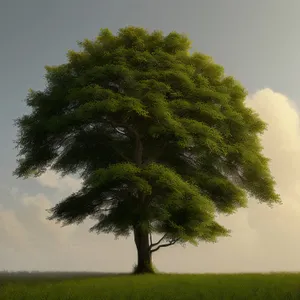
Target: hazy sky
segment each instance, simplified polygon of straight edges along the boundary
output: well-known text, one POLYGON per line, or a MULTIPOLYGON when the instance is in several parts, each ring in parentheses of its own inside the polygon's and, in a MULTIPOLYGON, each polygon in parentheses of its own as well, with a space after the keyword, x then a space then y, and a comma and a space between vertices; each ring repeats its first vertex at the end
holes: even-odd
POLYGON ((295 0, 201 0, 111 0, 107 1, 95 0, 0 0, 0 134, 1 138, 0 175, 0 268, 12 270, 80 270, 103 271, 130 271, 135 261, 135 250, 132 238, 116 240, 110 235, 97 235, 88 233, 88 223, 82 226, 61 228, 52 222, 46 221, 46 210, 64 196, 80 187, 78 180, 68 177, 62 179, 50 172, 37 179, 24 181, 13 178, 11 174, 15 167, 16 153, 13 142, 16 132, 12 121, 27 111, 23 101, 29 88, 44 89, 44 66, 63 63, 68 49, 76 48, 76 41, 96 36, 100 28, 107 27, 114 31, 127 25, 137 25, 151 29, 161 29, 167 33, 172 30, 188 33, 193 42, 194 49, 213 56, 217 62, 225 66, 226 73, 236 76, 249 90, 248 105, 256 109, 263 119, 269 123, 269 128, 263 138, 265 154, 272 159, 271 168, 277 182, 284 204, 273 209, 257 204, 254 198, 250 200, 248 209, 242 210, 232 217, 222 217, 221 222, 232 230, 232 238, 223 239, 217 244, 201 244, 197 247, 189 246, 185 248, 178 246, 163 249, 154 255, 156 265, 161 271, 184 272, 235 272, 258 271, 300 271, 300 153, 299 108, 300 92, 299 87, 300 53, 299 16, 300 2, 295 0))

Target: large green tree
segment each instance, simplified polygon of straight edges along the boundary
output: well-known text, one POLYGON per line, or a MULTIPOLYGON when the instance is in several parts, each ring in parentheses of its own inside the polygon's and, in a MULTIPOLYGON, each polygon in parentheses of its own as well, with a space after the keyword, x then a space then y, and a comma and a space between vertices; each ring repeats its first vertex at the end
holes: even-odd
POLYGON ((215 242, 218 237, 228 235, 229 231, 215 221, 216 213, 233 214, 238 208, 246 206, 248 195, 268 204, 279 203, 279 198, 274 189, 275 184, 268 167, 268 159, 263 156, 259 136, 267 126, 253 110, 245 106, 246 90, 233 78, 225 75, 222 67, 214 63, 211 57, 196 52, 190 53, 190 41, 186 36, 175 32, 165 35, 159 31, 149 32, 141 28, 125 27, 114 36, 108 29, 102 30, 95 40, 85 40, 79 43, 81 51, 69 51, 67 64, 46 68, 47 84, 44 91, 30 91, 26 102, 32 112, 17 119, 19 156, 18 167, 14 173, 19 177, 38 176, 50 168, 62 174, 79 174, 84 182, 82 188, 53 207, 49 218, 61 222, 65 225, 79 223, 90 217, 96 221, 91 231, 110 233, 120 236, 128 236, 132 231, 137 251, 137 273, 151 272, 151 255, 160 248, 179 243, 215 242), (151 239, 156 232, 162 238, 156 242, 151 239))

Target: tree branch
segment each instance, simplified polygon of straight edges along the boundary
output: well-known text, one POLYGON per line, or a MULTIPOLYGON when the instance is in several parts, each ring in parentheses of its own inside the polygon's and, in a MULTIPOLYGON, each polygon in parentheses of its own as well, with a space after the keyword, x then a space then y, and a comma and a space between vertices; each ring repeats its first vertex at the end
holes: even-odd
POLYGON ((138 137, 139 136, 137 131, 134 128, 127 124, 123 123, 117 123, 111 120, 107 120, 114 129, 117 130, 118 127, 127 129, 130 133, 131 133, 136 137, 138 137))
POLYGON ((163 236, 158 242, 154 243, 151 242, 150 247, 149 245, 150 250, 154 247, 160 244, 167 235, 168 234, 164 234, 163 236))
POLYGON ((161 248, 166 247, 173 245, 181 239, 179 238, 171 240, 169 243, 159 245, 159 246, 153 249, 150 249, 150 253, 151 253, 155 252, 161 248))
POLYGON ((109 145, 114 152, 115 150, 116 154, 117 154, 127 162, 128 162, 132 161, 120 151, 115 147, 111 144, 109 144, 109 145))
POLYGON ((118 131, 118 127, 120 128, 124 128, 135 138, 136 144, 134 158, 137 164, 137 165, 141 165, 142 161, 143 146, 141 140, 140 136, 137 130, 131 126, 127 124, 121 123, 117 123, 111 120, 107 120, 113 128, 117 131, 118 131))

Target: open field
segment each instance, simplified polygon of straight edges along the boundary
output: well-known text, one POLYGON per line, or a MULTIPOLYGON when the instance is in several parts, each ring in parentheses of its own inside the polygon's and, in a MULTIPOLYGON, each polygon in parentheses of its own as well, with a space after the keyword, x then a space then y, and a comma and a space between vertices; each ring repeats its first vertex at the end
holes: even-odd
POLYGON ((93 273, 89 274, 79 273, 65 273, 55 276, 50 273, 43 273, 39 274, 23 276, 14 276, 0 275, 0 300, 38 300, 42 299, 53 300, 89 300, 93 299, 102 300, 128 299, 132 300, 143 299, 143 300, 152 299, 158 300, 163 299, 167 300, 169 299, 176 300, 183 299, 187 300, 202 299, 244 299, 300 299, 300 274, 250 274, 216 275, 211 274, 199 275, 153 275, 135 276, 131 275, 119 276, 114 276, 110 274, 106 276, 102 276, 93 273))

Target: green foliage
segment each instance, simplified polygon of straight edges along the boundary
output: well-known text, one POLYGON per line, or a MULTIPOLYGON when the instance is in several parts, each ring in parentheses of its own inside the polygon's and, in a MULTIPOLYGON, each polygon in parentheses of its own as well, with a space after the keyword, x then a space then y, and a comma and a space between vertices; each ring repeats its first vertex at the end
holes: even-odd
POLYGON ((125 27, 114 36, 108 29, 103 29, 95 40, 85 40, 80 43, 81 51, 69 51, 66 64, 46 68, 47 85, 44 91, 29 91, 26 104, 32 109, 31 113, 20 118, 16 122, 18 129, 19 165, 14 174, 21 177, 38 176, 50 168, 63 174, 78 174, 85 180, 82 189, 57 204, 51 211, 51 218, 66 224, 79 223, 90 216, 96 221, 91 230, 127 236, 137 225, 143 227, 147 232, 164 234, 167 240, 176 240, 180 243, 189 242, 195 244, 200 240, 215 242, 218 237, 228 235, 229 231, 215 222, 216 213, 233 214, 238 208, 247 206, 247 193, 270 205, 281 202, 274 190, 275 183, 270 173, 267 158, 263 156, 259 136, 266 129, 266 125, 253 110, 245 106, 246 91, 234 78, 225 76, 222 67, 214 63, 211 57, 198 53, 189 54, 191 44, 186 36, 173 32, 166 36, 157 30, 151 33, 141 28, 125 27))

